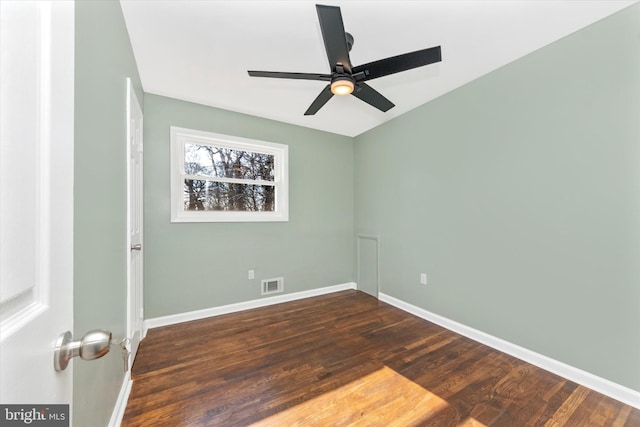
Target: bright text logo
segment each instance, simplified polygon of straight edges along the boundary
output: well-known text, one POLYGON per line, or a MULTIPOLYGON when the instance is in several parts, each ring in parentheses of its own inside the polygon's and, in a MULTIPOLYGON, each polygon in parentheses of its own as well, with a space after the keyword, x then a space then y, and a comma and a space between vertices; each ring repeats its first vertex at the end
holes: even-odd
POLYGON ((31 425, 41 427, 69 427, 69 404, 43 405, 0 405, 0 421, 2 426, 20 426, 31 425))

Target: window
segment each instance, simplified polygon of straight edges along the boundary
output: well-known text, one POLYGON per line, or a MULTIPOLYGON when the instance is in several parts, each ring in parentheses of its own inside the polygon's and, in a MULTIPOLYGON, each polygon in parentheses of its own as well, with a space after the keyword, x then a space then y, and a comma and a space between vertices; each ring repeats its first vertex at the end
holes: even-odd
POLYGON ((231 222, 288 221, 288 147, 284 145, 175 127, 171 127, 171 186, 172 222, 231 222))

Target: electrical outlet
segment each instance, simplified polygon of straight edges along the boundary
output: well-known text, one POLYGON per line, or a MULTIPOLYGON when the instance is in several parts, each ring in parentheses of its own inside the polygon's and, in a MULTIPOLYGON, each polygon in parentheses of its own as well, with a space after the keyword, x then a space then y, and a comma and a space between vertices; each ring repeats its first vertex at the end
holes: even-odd
POLYGON ((420 276, 420 284, 425 285, 427 285, 427 274, 425 273, 421 273, 420 276))
POLYGON ((248 278, 249 280, 253 280, 255 278, 255 274, 254 270, 248 270, 248 278))

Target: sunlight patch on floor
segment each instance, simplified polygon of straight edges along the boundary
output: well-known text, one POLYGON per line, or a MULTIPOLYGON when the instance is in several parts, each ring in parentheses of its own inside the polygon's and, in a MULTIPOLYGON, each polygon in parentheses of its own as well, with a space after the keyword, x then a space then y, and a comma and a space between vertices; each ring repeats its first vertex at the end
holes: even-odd
POLYGON ((486 425, 478 421, 472 417, 469 417, 462 423, 457 426, 460 427, 487 427, 486 425))
MULTIPOLYGON (((383 368, 339 388, 252 424, 252 427, 277 426, 325 426, 329 425, 340 426, 393 426, 404 427, 416 424, 430 417, 448 405, 446 401, 389 368, 383 368)), ((469 427, 483 425, 479 423, 464 424, 469 427)))

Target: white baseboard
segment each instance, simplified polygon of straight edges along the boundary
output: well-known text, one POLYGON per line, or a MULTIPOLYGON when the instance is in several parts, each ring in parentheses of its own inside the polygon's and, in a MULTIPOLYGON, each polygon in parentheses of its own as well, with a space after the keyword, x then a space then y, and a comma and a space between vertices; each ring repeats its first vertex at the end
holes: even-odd
POLYGON ((331 293, 346 290, 357 288, 356 283, 348 283, 288 294, 281 295, 232 304, 172 315, 148 319, 144 323, 144 334, 146 337, 146 330, 154 328, 221 315, 282 303, 331 293))
POLYGON ((125 412, 128 400, 129 395, 131 391, 132 385, 130 370, 128 370, 124 376, 123 381, 120 392, 113 411, 111 418, 109 422, 109 427, 118 427, 121 425, 125 412))
POLYGON ((626 387, 577 368, 493 336, 410 304, 383 293, 379 293, 380 300, 459 334, 510 355, 591 389, 636 408, 640 409, 640 392, 626 387))

